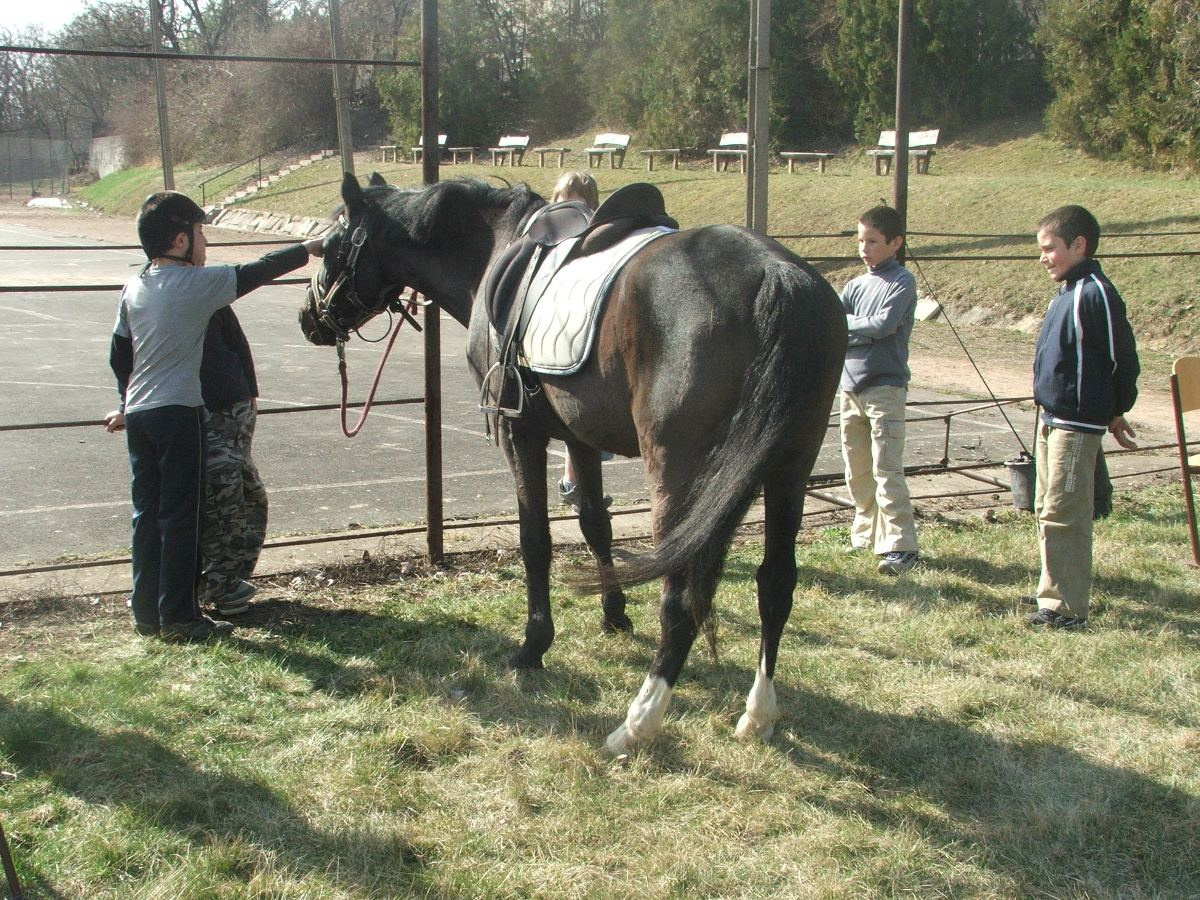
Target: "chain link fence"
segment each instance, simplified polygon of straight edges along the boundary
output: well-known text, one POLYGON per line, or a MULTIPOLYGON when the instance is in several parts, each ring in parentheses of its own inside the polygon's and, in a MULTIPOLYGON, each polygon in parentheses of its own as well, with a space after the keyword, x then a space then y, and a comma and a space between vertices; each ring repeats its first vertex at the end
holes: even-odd
POLYGON ((69 144, 66 140, 54 140, 34 137, 30 135, 9 134, 0 136, 0 191, 4 191, 10 199, 67 193, 69 185, 69 174, 73 157, 69 144))

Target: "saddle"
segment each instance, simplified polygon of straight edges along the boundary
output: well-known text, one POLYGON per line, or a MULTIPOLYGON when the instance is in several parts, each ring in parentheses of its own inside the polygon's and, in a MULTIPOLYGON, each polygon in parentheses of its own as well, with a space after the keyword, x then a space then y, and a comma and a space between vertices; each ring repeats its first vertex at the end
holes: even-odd
POLYGON ((586 205, 575 200, 544 206, 493 263, 483 278, 480 300, 485 303, 493 333, 500 338, 498 360, 484 380, 480 406, 486 413, 516 416, 522 412, 524 396, 537 390, 534 375, 517 369, 516 358, 522 312, 532 281, 546 263, 556 270, 577 259, 609 249, 636 231, 657 226, 679 229, 678 223, 666 213, 664 197, 656 186, 646 183, 634 183, 615 190, 591 216, 586 205), (570 247, 560 246, 571 240, 570 247))
POLYGON ((502 336, 508 333, 510 319, 519 319, 519 308, 524 299, 522 288, 526 288, 548 255, 546 251, 570 239, 577 239, 575 245, 557 262, 560 268, 572 260, 608 249, 636 230, 657 226, 679 229, 678 222, 666 214, 664 197, 656 186, 646 183, 635 183, 618 188, 592 215, 585 204, 577 201, 567 201, 543 207, 530 222, 525 231, 506 248, 488 270, 482 284, 482 294, 493 329, 502 336))

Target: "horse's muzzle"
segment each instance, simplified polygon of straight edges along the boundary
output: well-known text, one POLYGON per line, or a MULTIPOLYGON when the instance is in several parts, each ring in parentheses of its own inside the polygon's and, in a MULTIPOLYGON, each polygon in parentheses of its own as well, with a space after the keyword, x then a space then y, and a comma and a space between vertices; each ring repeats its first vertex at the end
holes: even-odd
POLYGON ((306 301, 299 311, 299 323, 302 333, 309 342, 321 346, 334 346, 337 342, 337 335, 325 326, 316 314, 317 300, 310 287, 307 291, 306 301))

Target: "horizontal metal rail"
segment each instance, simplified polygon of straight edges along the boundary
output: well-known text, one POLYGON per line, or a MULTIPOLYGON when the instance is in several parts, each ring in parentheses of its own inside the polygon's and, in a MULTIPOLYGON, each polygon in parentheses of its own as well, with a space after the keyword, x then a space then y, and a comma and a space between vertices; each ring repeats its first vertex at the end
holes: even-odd
MULTIPOLYGON (((978 470, 999 468, 1003 463, 984 462, 957 466, 948 466, 929 464, 905 466, 905 475, 909 477, 946 475, 959 475, 989 484, 987 489, 953 491, 912 495, 912 500, 935 500, 992 495, 1011 490, 1010 484, 979 474, 978 470)), ((264 549, 273 549, 409 535, 424 534, 427 529, 423 524, 373 529, 361 529, 333 534, 301 536, 269 540, 264 543, 264 549)), ((127 555, 0 570, 0 578, 109 567, 130 564, 132 559, 127 555)), ((844 474, 822 473, 809 478, 807 494, 841 509, 851 508, 853 503, 821 489, 827 486, 845 486, 844 474)), ((462 530, 520 525, 519 519, 514 517, 448 520, 442 525, 445 530, 462 530)), ((609 510, 613 517, 650 513, 652 507, 647 503, 640 503, 609 510)), ((1111 475, 1112 480, 1178 471, 1176 465, 1111 475)), ((1176 444, 1159 444, 1131 450, 1106 451, 1107 456, 1127 455, 1176 448, 1176 444)), ((549 516, 551 522, 571 521, 578 517, 575 513, 549 516)), ((754 521, 745 521, 743 525, 762 524, 754 521)), ((626 539, 646 539, 648 534, 626 539)))
POLYGON ((364 59, 358 58, 293 56, 270 56, 186 53, 164 51, 159 52, 128 50, 98 50, 78 48, 51 48, 23 45, 0 45, 0 52, 36 55, 95 57, 178 61, 196 61, 278 63, 327 66, 332 65, 360 65, 420 68, 419 60, 364 59))

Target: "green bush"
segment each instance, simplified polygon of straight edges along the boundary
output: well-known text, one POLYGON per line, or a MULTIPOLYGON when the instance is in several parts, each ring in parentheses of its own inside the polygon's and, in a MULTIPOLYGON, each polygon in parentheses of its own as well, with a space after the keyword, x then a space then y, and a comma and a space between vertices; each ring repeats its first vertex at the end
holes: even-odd
POLYGON ((1037 36, 1045 52, 1049 78, 1056 94, 1046 116, 1053 135, 1094 154, 1163 166, 1178 165, 1192 167, 1200 163, 1200 96, 1195 92, 1200 73, 1200 13, 1194 5, 1160 0, 1049 0, 1037 36))

